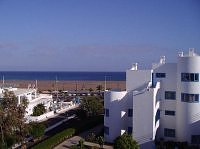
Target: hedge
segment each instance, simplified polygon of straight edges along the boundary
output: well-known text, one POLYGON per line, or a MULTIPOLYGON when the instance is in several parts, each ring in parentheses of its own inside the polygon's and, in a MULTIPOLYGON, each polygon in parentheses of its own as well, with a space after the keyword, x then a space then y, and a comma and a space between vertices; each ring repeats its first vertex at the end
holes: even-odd
POLYGON ((49 149, 54 147, 62 142, 66 139, 72 137, 75 133, 75 129, 71 128, 67 129, 65 129, 65 130, 51 137, 37 145, 32 148, 35 149, 49 149))
POLYGON ((77 134, 79 133, 87 130, 94 127, 95 126, 103 122, 103 118, 105 118, 101 115, 99 116, 93 117, 83 120, 79 123, 76 122, 76 123, 72 125, 75 127, 66 129, 65 130, 60 132, 44 141, 33 147, 33 149, 49 149, 54 147, 61 143, 65 140, 71 137, 75 134, 77 134))

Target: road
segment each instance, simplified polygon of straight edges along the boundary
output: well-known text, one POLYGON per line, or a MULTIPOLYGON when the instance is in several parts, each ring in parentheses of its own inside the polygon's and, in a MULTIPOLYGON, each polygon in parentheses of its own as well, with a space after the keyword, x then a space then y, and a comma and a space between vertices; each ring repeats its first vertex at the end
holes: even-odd
MULTIPOLYGON (((47 136, 48 137, 53 135, 65 129, 73 126, 72 124, 76 123, 77 119, 76 118, 72 118, 74 119, 71 119, 67 121, 64 122, 57 127, 56 127, 53 129, 49 131, 45 132, 45 136, 47 136)), ((48 127, 49 127, 56 124, 57 123, 64 120, 68 117, 72 116, 73 115, 76 113, 76 110, 70 110, 66 112, 58 115, 57 117, 52 118, 47 121, 48 125, 48 127)))

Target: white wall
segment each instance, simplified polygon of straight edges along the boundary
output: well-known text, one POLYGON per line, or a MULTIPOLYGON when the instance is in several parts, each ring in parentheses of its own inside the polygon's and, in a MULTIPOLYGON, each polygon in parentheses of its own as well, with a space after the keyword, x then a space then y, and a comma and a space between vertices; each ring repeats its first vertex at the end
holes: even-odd
POLYGON ((151 91, 147 91, 144 93, 133 96, 133 135, 136 140, 141 144, 149 141, 152 140, 153 134, 153 105, 153 92, 151 91))
POLYGON ((166 73, 166 78, 155 78, 155 81, 160 82, 160 89, 156 91, 155 89, 150 89, 149 91, 141 92, 147 85, 151 81, 152 75, 152 70, 126 70, 126 88, 127 92, 105 92, 105 99, 104 106, 109 109, 110 113, 110 117, 104 117, 104 124, 109 127, 110 131, 110 135, 108 136, 105 135, 105 141, 112 142, 116 137, 120 135, 121 131, 126 129, 129 125, 133 125, 133 135, 139 143, 144 142, 151 139, 154 139, 156 131, 155 124, 155 114, 157 109, 160 108, 160 116, 158 138, 164 138, 165 140, 182 141, 187 141, 190 143, 191 139, 191 135, 200 135, 200 103, 187 103, 181 101, 181 93, 200 94, 200 82, 181 82, 181 73, 200 73, 200 56, 196 56, 190 57, 186 56, 178 57, 178 63, 163 63, 156 66, 158 67, 154 67, 153 73, 166 73), (175 138, 169 138, 164 136, 164 128, 175 129, 176 134, 175 138), (165 100, 165 91, 176 91, 176 100, 165 100), (128 108, 133 108, 133 119, 126 117, 126 113, 128 108), (165 110, 175 111, 175 116, 165 115, 165 110), (121 117, 121 113, 123 111, 125 112, 125 116, 121 117), (160 100, 159 104, 156 104, 155 99, 160 100), (140 92, 142 93, 135 96, 136 91, 140 92))
POLYGON ((175 63, 166 63, 161 65, 154 70, 154 73, 166 73, 166 77, 164 78, 155 78, 155 80, 160 82, 160 88, 159 92, 160 96, 156 98, 160 98, 160 126, 157 138, 163 138, 166 140, 174 140, 177 138, 168 138, 164 136, 164 128, 176 129, 176 115, 174 116, 165 115, 165 110, 177 111, 176 110, 176 100, 165 100, 165 91, 176 91, 177 77, 176 79, 177 69, 177 64, 175 63))
POLYGON ((144 85, 145 87, 148 83, 149 82, 151 81, 151 76, 152 70, 127 70, 126 73, 126 89, 128 92, 134 90, 141 89, 139 88, 144 88, 144 85))
POLYGON ((52 112, 49 112, 39 116, 27 116, 26 118, 28 123, 31 122, 40 122, 45 120, 48 119, 48 118, 53 116, 54 115, 54 111, 50 111, 52 112))
POLYGON ((181 99, 181 93, 200 94, 200 83, 198 82, 181 82, 181 73, 200 73, 200 58, 199 56, 195 56, 191 57, 185 56, 187 57, 178 57, 178 67, 177 76, 178 80, 177 87, 178 94, 177 99, 177 106, 176 104, 177 110, 177 119, 176 123, 177 133, 177 140, 182 141, 186 141, 190 142, 191 140, 191 135, 200 135, 200 103, 192 103, 182 102, 181 99))
POLYGON ((105 91, 104 96, 104 107, 105 109, 109 109, 109 117, 105 117, 104 115, 104 126, 105 126, 109 127, 109 135, 104 134, 105 140, 108 142, 113 142, 115 138, 121 135, 121 131, 126 123, 126 121, 122 120, 125 118, 120 116, 122 111, 126 111, 126 102, 127 98, 126 96, 127 92, 125 91, 121 92, 113 91, 105 91))

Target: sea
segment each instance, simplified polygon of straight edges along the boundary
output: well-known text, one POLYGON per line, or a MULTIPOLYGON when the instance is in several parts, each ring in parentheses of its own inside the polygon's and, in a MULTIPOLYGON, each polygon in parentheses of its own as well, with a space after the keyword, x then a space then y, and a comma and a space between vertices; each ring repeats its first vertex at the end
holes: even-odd
POLYGON ((75 80, 95 81, 105 81, 103 80, 112 81, 125 81, 126 79, 126 73, 124 72, 60 72, 52 71, 46 72, 48 71, 43 72, 35 71, 0 71, 0 75, 1 81, 4 77, 4 80, 63 80, 70 81, 75 80))

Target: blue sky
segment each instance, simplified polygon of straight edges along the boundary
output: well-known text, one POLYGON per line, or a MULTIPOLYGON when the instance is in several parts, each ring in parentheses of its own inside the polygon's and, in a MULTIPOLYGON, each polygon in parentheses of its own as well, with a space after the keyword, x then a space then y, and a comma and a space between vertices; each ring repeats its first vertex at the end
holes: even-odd
POLYGON ((166 62, 176 62, 177 51, 186 51, 192 47, 200 54, 200 0, 105 0, 28 0, 0 0, 0 70, 25 70, 32 71, 36 70, 41 71, 124 71, 130 67, 133 62, 138 62, 140 67, 150 67, 152 62, 158 62, 160 55, 166 55, 166 62))

